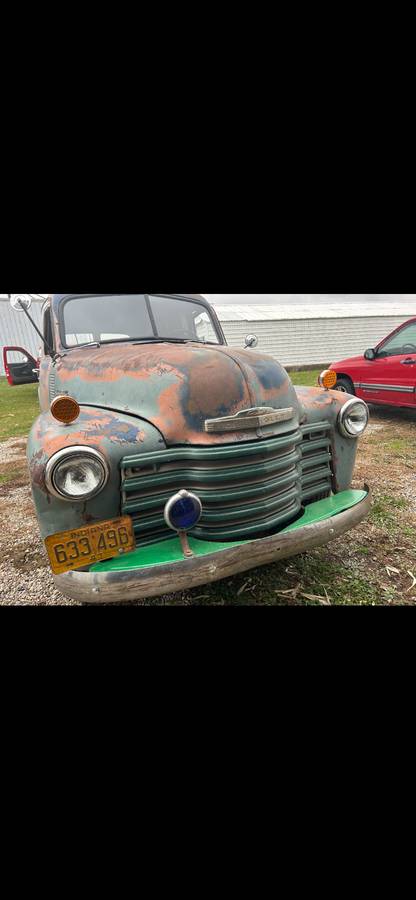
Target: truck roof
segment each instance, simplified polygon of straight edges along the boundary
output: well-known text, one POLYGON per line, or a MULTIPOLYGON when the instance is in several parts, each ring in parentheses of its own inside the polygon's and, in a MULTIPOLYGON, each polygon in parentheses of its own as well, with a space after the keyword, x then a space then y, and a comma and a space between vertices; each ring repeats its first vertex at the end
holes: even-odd
MULTIPOLYGON (((68 293, 64 294, 51 294, 53 304, 58 304, 63 299, 69 299, 67 298, 82 296, 87 297, 99 296, 95 293, 89 293, 80 295, 75 293, 68 293)), ((179 293, 177 294, 164 294, 163 296, 181 297, 198 300, 202 302, 208 306, 210 305, 206 298, 201 294, 197 294, 179 293)), ((117 296, 116 294, 113 296, 117 296)))

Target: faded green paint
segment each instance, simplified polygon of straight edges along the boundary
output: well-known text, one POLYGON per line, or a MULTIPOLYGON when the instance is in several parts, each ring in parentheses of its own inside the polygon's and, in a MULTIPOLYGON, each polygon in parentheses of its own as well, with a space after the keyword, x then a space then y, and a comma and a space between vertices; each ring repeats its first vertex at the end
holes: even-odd
POLYGON ((84 409, 79 420, 71 426, 62 426, 48 413, 42 414, 35 423, 29 435, 27 451, 33 496, 42 535, 45 539, 49 535, 118 516, 120 512, 120 466, 122 458, 129 453, 137 453, 138 447, 142 447, 144 451, 150 452, 160 449, 164 444, 159 432, 148 423, 132 417, 109 411, 84 409), (67 502, 49 494, 44 481, 47 462, 58 450, 77 445, 94 448, 103 454, 110 468, 110 479, 103 491, 89 502, 67 502))
POLYGON ((350 486, 353 475, 356 459, 358 441, 342 437, 337 425, 339 414, 345 403, 350 399, 349 395, 334 391, 328 391, 320 388, 296 387, 297 395, 302 408, 301 417, 301 423, 318 424, 325 418, 331 425, 331 439, 332 461, 334 477, 333 484, 334 493, 347 490, 350 486))
MULTIPOLYGON (((296 393, 285 370, 271 358, 262 354, 216 346, 193 344, 179 345, 162 343, 156 344, 118 344, 70 350, 57 362, 53 373, 55 394, 68 392, 80 403, 119 410, 145 419, 153 424, 163 435, 167 445, 200 444, 212 445, 253 440, 253 430, 228 434, 206 434, 205 420, 231 416, 248 409, 259 406, 294 409, 294 424, 298 426, 296 393)), ((276 423, 261 430, 264 437, 286 432, 286 423, 276 423)))
MULTIPOLYGON (((141 483, 128 478, 124 506, 121 497, 121 474, 126 460, 139 466, 145 458, 157 466, 177 458, 188 459, 191 468, 208 449, 212 460, 228 463, 241 458, 240 469, 244 468, 246 455, 266 452, 266 444, 287 440, 288 433, 301 435, 306 426, 329 429, 314 460, 322 466, 322 492, 329 486, 328 439, 331 445, 334 474, 331 487, 336 492, 348 490, 352 479, 357 442, 342 437, 336 425, 339 412, 349 396, 320 389, 294 388, 285 370, 268 355, 248 350, 188 343, 180 345, 163 342, 149 345, 131 342, 65 350, 59 340, 59 305, 66 295, 54 295, 52 299, 52 318, 58 359, 42 358, 40 370, 40 395, 42 414, 33 426, 28 443, 28 457, 34 501, 43 537, 119 515, 121 511, 139 511, 145 522, 152 520, 152 504, 146 496, 132 503, 131 496, 141 483), (92 501, 71 503, 49 495, 45 485, 45 469, 48 461, 58 450, 75 445, 93 447, 103 453, 110 468, 110 479, 104 490, 92 501), (205 433, 205 420, 234 415, 257 405, 274 409, 293 408, 293 419, 258 430, 225 434, 205 433), (55 421, 48 412, 51 399, 61 393, 72 395, 81 404, 81 415, 75 424, 66 428, 55 421)), ((263 495, 264 519, 250 526, 253 535, 283 523, 277 503, 268 497, 266 488, 245 484, 235 492, 230 474, 215 479, 215 464, 201 489, 202 500, 208 504, 211 493, 224 491, 224 503, 242 505, 242 513, 261 516, 263 495)), ((286 461, 295 471, 296 482, 285 513, 286 521, 293 519, 315 485, 313 477, 299 455, 297 438, 292 456, 286 461)), ((269 464, 266 457, 258 466, 265 483, 270 482, 272 473, 281 473, 280 487, 290 493, 293 474, 286 476, 279 461, 269 464)), ((165 472, 154 471, 147 486, 159 490, 162 498, 169 496, 173 485, 165 472)), ((231 539, 239 533, 232 527, 227 533, 231 539)), ((221 513, 225 526, 228 513, 221 513)))
POLYGON ((310 524, 315 524, 354 507, 367 497, 367 492, 362 490, 354 490, 350 489, 322 500, 314 502, 307 506, 301 519, 282 530, 282 533, 287 533, 293 531, 310 524))
MULTIPOLYGON (((145 547, 139 547, 134 551, 118 558, 98 563, 91 567, 91 571, 97 573, 130 571, 135 569, 139 570, 160 565, 173 564, 184 559, 180 541, 177 537, 145 547)), ((322 521, 352 508, 364 500, 367 495, 366 491, 349 490, 324 500, 310 504, 303 516, 294 523, 279 533, 284 534, 322 521)), ((190 536, 189 540, 190 546, 195 556, 200 557, 228 550, 233 547, 242 546, 249 552, 249 545, 252 541, 241 541, 222 543, 196 539, 190 536)))
POLYGON ((279 437, 235 445, 198 448, 167 449, 161 452, 140 455, 122 460, 123 480, 123 498, 122 513, 134 516, 134 528, 138 535, 152 535, 158 538, 169 533, 164 521, 164 507, 172 494, 184 488, 194 490, 202 501, 203 510, 200 522, 193 532, 196 537, 211 540, 231 540, 262 534, 294 518, 300 512, 302 501, 301 454, 302 432, 298 429, 279 437))

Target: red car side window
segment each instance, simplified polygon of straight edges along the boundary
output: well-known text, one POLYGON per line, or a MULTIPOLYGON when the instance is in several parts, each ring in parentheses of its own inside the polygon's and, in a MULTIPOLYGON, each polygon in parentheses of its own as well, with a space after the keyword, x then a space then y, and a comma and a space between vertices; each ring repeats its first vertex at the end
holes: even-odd
POLYGON ((402 329, 398 332, 381 346, 377 356, 384 358, 385 357, 403 355, 407 353, 416 353, 416 322, 414 322, 402 329))

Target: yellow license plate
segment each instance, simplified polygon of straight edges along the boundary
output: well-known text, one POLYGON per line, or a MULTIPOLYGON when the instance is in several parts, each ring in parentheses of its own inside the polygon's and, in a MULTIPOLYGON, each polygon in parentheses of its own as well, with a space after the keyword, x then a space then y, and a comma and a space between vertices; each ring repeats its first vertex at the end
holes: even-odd
POLYGON ((136 545, 131 517, 123 517, 87 526, 80 529, 55 534, 46 538, 45 543, 52 569, 55 574, 60 574, 96 563, 103 560, 118 556, 135 549, 136 545))

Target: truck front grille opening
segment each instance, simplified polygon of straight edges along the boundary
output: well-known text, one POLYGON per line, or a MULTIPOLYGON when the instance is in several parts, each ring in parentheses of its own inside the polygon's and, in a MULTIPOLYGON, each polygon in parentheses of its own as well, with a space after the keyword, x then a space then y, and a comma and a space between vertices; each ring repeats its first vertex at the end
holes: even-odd
POLYGON ((222 542, 260 537, 277 531, 296 520, 307 504, 330 496, 332 487, 330 426, 327 422, 302 427, 285 435, 251 443, 203 447, 181 447, 123 458, 121 465, 121 513, 132 516, 137 541, 141 546, 173 537, 164 520, 164 506, 171 496, 181 489, 189 489, 199 496, 203 505, 203 514, 198 526, 191 532, 196 538, 222 542))

